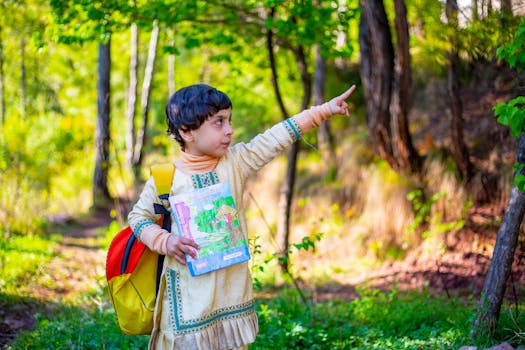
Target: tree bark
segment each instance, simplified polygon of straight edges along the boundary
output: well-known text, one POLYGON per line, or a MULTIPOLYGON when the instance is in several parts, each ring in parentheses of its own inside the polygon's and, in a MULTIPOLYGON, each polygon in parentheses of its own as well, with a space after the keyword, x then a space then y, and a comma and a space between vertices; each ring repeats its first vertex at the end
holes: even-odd
MULTIPOLYGON (((278 215, 277 230, 275 239, 278 245, 279 253, 279 266, 282 272, 286 272, 289 270, 288 257, 289 243, 288 239, 289 235, 289 224, 291 203, 295 178, 294 168, 289 167, 291 163, 295 163, 296 159, 290 159, 297 155, 297 151, 293 149, 297 147, 297 141, 288 152, 287 156, 288 164, 285 180, 282 186, 278 206, 279 210, 278 215)), ((269 27, 266 34, 266 41, 271 71, 271 80, 274 91, 282 116, 284 121, 289 115, 283 101, 279 86, 277 67, 275 58, 273 38, 273 30, 269 27)), ((273 6, 269 11, 268 17, 273 19, 275 14, 275 9, 273 6)))
POLYGON ((359 28, 359 40, 361 56, 360 69, 361 80, 364 88, 367 113, 367 125, 369 132, 369 138, 375 153, 387 161, 392 168, 397 169, 398 165, 393 153, 391 145, 390 114, 389 108, 390 104, 393 69, 393 49, 390 30, 382 0, 360 0, 360 6, 362 11, 359 28))
POLYGON ((512 1, 510 0, 501 0, 501 12, 506 15, 512 16, 513 15, 512 6, 512 1))
POLYGON ((400 168, 406 170, 411 173, 419 172, 421 165, 421 159, 413 145, 409 129, 408 115, 409 105, 409 93, 411 81, 410 52, 409 54, 409 34, 406 11, 405 0, 394 0, 395 18, 395 26, 397 37, 396 43, 397 47, 395 59, 393 86, 392 94, 391 111, 392 148, 396 161, 400 168))
POLYGON ((127 112, 127 122, 126 145, 126 162, 129 167, 133 165, 135 141, 135 135, 136 131, 135 126, 136 102, 137 98, 138 72, 138 29, 136 23, 132 23, 130 29, 130 53, 129 76, 128 101, 127 112))
POLYGON ((6 116, 5 90, 5 86, 4 65, 4 58, 3 37, 3 33, 1 25, 0 28, 0 119, 3 126, 5 124, 6 116))
MULTIPOLYGON (((521 225, 525 211, 525 192, 521 192, 515 185, 512 188, 502 224, 498 232, 495 245, 492 259, 478 306, 475 320, 474 320, 470 334, 471 338, 474 339, 489 332, 489 336, 493 336, 496 328, 507 283, 511 270, 521 225)), ((521 133, 518 142, 517 161, 521 166, 525 165, 525 134, 521 133)), ((522 169, 519 173, 523 174, 525 173, 522 169)))
MULTIPOLYGON (((293 143, 287 154, 288 163, 285 180, 282 186, 280 195, 276 239, 279 245, 280 255, 279 265, 282 272, 289 272, 289 243, 291 212, 296 175, 297 157, 300 146, 300 140, 293 143)), ((306 61, 306 57, 303 49, 300 45, 294 52, 300 73, 303 87, 303 99, 301 105, 301 110, 306 109, 311 97, 311 80, 306 61)), ((278 103, 282 113, 284 121, 289 115, 283 102, 278 83, 278 76, 273 45, 273 32, 271 28, 267 30, 267 47, 272 75, 272 82, 278 103)), ((275 14, 275 8, 271 8, 269 12, 269 18, 273 18, 275 14)))
MULTIPOLYGON (((175 55, 171 52, 168 56, 168 65, 167 69, 168 81, 168 86, 169 96, 173 95, 175 92, 176 87, 175 86, 175 66, 176 62, 175 55)), ((173 48, 175 45, 175 40, 172 38, 170 41, 170 44, 173 48)))
MULTIPOLYGON (((319 105, 323 103, 325 99, 326 71, 326 64, 324 59, 321 54, 321 50, 319 45, 316 45, 315 50, 315 67, 314 74, 313 97, 313 101, 314 105, 319 105)), ((324 164, 330 169, 334 169, 336 166, 336 158, 332 135, 328 121, 324 121, 319 128, 317 133, 318 139, 319 150, 323 159, 324 164)))
MULTIPOLYGON (((293 200, 296 176, 297 160, 298 154, 300 147, 300 140, 296 140, 287 152, 288 164, 284 183, 282 187, 279 203, 279 216, 277 230, 277 240, 283 248, 282 254, 285 258, 281 263, 282 270, 289 272, 289 245, 291 218, 291 211, 293 200)), ((294 51, 301 78, 303 89, 303 97, 300 110, 305 110, 308 106, 311 96, 311 78, 309 72, 303 47, 300 46, 294 51)))
POLYGON ((135 147, 133 166, 137 179, 143 159, 143 148, 146 143, 146 138, 147 134, 149 113, 150 93, 151 93, 153 76, 159 32, 158 20, 154 21, 149 45, 147 61, 146 65, 141 98, 142 122, 142 126, 139 130, 135 147))
MULTIPOLYGON (((458 74, 458 67, 459 59, 457 51, 457 37, 453 34, 451 38, 451 50, 448 55, 447 80, 447 88, 450 101, 452 117, 451 120, 451 128, 452 154, 460 173, 462 179, 468 182, 471 179, 473 171, 472 163, 470 162, 468 149, 464 141, 463 132, 463 125, 462 104, 460 94, 460 84, 458 74)), ((447 0, 446 5, 446 13, 449 24, 454 30, 454 33, 458 26, 458 19, 457 14, 458 8, 456 0, 447 0)))
POLYGON ((98 108, 97 117, 97 126, 95 132, 95 167, 93 179, 93 208, 105 208, 110 202, 111 198, 108 188, 109 154, 110 132, 109 133, 110 120, 110 69, 111 65, 110 46, 110 40, 104 44, 99 42, 98 72, 97 95, 98 108))

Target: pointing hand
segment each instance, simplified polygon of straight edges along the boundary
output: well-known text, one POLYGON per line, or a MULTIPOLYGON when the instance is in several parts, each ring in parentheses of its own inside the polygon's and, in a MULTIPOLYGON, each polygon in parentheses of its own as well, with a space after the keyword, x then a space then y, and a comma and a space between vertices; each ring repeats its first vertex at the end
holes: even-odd
POLYGON ((348 105, 345 101, 354 91, 356 87, 355 85, 352 85, 349 89, 342 94, 334 98, 328 102, 330 109, 331 113, 334 114, 340 114, 344 115, 348 117, 350 116, 348 109, 348 105))

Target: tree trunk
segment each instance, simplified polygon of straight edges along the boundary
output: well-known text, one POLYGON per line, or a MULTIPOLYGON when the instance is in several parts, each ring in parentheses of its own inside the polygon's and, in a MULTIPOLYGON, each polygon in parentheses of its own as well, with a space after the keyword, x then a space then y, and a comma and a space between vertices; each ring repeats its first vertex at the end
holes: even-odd
MULTIPOLYGON (((168 56, 168 65, 167 69, 168 79, 168 88, 169 96, 173 95, 175 92, 175 62, 176 64, 175 55, 171 52, 168 56)), ((172 38, 170 41, 170 46, 174 47, 175 45, 175 40, 172 38)))
POLYGON ((391 145, 390 114, 389 110, 391 95, 391 89, 393 70, 393 50, 390 30, 382 0, 360 0, 360 6, 362 11, 359 28, 359 40, 361 56, 360 73, 365 95, 367 114, 367 123, 370 142, 375 152, 389 163, 392 168, 397 169, 398 165, 393 154, 391 145))
POLYGON ((138 29, 136 23, 132 23, 130 30, 130 54, 129 77, 128 99, 127 114, 126 152, 126 163, 131 167, 133 163, 135 142, 135 132, 136 134, 135 125, 136 104, 137 96, 138 74, 138 29))
MULTIPOLYGON (((320 45, 316 45, 315 50, 315 67, 314 74, 313 97, 313 101, 314 105, 321 105, 325 100, 326 70, 326 64, 324 59, 321 55, 320 45)), ((333 138, 328 121, 324 121, 319 128, 317 133, 318 137, 319 150, 323 159, 324 164, 330 169, 335 169, 336 165, 336 157, 333 142, 333 138)))
MULTIPOLYGON (((468 150, 463 137, 463 127, 462 104, 460 96, 460 86, 458 74, 458 64, 459 60, 457 52, 457 37, 452 33, 451 42, 451 50, 448 56, 447 79, 448 93, 450 101, 452 117, 451 120, 451 128, 452 154, 460 172, 462 179, 468 182, 472 176, 472 163, 470 162, 468 150)), ((446 13, 449 25, 454 29, 454 34, 458 26, 458 19, 457 14, 458 8, 456 0, 447 0, 446 7, 446 13)))
POLYGON ((4 60, 3 39, 3 35, 2 28, 0 25, 0 116, 1 124, 4 125, 6 120, 6 113, 5 92, 5 88, 4 65, 4 60))
MULTIPOLYGON (((288 162, 285 180, 281 190, 279 205, 279 216, 277 230, 277 242, 280 242, 282 248, 281 255, 285 258, 281 262, 281 267, 282 271, 289 272, 289 244, 291 217, 291 211, 296 178, 297 158, 300 147, 300 140, 296 140, 287 153, 288 162)), ((308 106, 311 96, 311 78, 308 69, 305 54, 301 45, 295 51, 296 59, 301 76, 303 91, 303 98, 300 110, 305 110, 308 106)))
POLYGON ((405 0, 394 0, 395 16, 395 26, 397 37, 396 43, 397 47, 396 53, 391 108, 392 147, 396 161, 400 168, 412 173, 418 172, 421 167, 421 159, 413 145, 409 129, 408 117, 409 103, 409 93, 411 81, 410 52, 409 54, 409 33, 406 12, 405 0))
POLYGON ((27 40, 23 39, 20 42, 20 73, 20 112, 22 119, 26 114, 26 93, 27 89, 26 78, 25 52, 26 41, 27 40))
POLYGON ((93 208, 102 208, 107 206, 111 199, 108 188, 109 154, 110 132, 109 133, 110 115, 110 69, 111 65, 110 48, 110 40, 105 44, 99 42, 98 73, 97 100, 98 104, 97 121, 97 125, 95 133, 95 169, 93 179, 93 208))
MULTIPOLYGON (((498 232, 492 259, 478 306, 477 313, 470 334, 471 338, 474 339, 489 332, 490 336, 493 336, 496 328, 505 291, 507 282, 511 272, 514 255, 516 248, 521 225, 525 211, 525 192, 521 192, 515 185, 512 188, 502 224, 498 232)), ((518 141, 517 160, 518 164, 525 166, 525 134, 522 133, 518 141)), ((519 173, 525 173, 522 169, 519 173)))
POLYGON ((501 12, 505 15, 511 16, 513 15, 512 8, 512 1, 510 0, 501 0, 501 12))
MULTIPOLYGON (((289 267, 288 260, 289 240, 288 242, 289 230, 289 224, 290 212, 294 181, 295 181, 295 174, 292 174, 295 168, 290 168, 290 163, 296 163, 292 158, 298 153, 293 149, 297 147, 297 141, 288 152, 287 156, 288 162, 287 171, 284 183, 281 187, 281 191, 278 206, 279 210, 278 215, 277 230, 275 239, 278 245, 279 253, 279 266, 282 272, 288 271, 289 267)), ((269 28, 266 34, 266 42, 272 76, 271 80, 275 95, 284 121, 289 115, 283 101, 279 86, 278 75, 275 58, 273 43, 273 30, 269 28)), ((273 19, 276 8, 272 7, 269 12, 268 18, 273 19)))
POLYGON ((137 137, 136 145, 134 153, 134 160, 133 165, 137 179, 143 159, 143 148, 146 143, 146 138, 147 134, 149 111, 150 95, 152 87, 152 83, 156 54, 159 30, 158 21, 154 21, 149 45, 147 61, 146 65, 141 98, 142 122, 142 126, 139 130, 137 137))
MULTIPOLYGON (((288 151, 287 156, 288 162, 285 180, 282 186, 280 195, 276 239, 279 245, 280 255, 279 265, 282 272, 289 272, 289 254, 290 216, 295 185, 297 157, 299 149, 299 141, 296 141, 288 151)), ((300 73, 303 86, 303 100, 301 106, 302 111, 307 108, 311 95, 311 81, 303 49, 300 45, 294 52, 300 73)), ((273 33, 271 29, 267 30, 267 47, 272 75, 272 82, 278 103, 282 113, 283 119, 287 119, 289 115, 283 102, 278 83, 278 77, 273 46, 273 33)), ((269 18, 273 18, 275 13, 275 8, 271 8, 269 14, 269 18)))
POLYGON ((478 0, 472 0, 472 6, 471 4, 472 10, 472 20, 475 21, 479 20, 478 4, 478 0))

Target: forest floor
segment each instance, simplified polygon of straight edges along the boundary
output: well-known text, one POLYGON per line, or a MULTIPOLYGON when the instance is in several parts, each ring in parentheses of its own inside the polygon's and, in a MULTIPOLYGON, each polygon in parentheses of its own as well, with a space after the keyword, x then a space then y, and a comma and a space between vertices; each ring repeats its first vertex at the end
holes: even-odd
MULTIPOLYGON (((310 294, 315 303, 333 299, 351 300, 360 296, 355 287, 363 286, 387 290, 395 286, 400 290, 425 290, 441 295, 478 296, 481 290, 490 264, 491 249, 497 230, 494 218, 502 216, 504 208, 486 208, 481 207, 472 209, 465 229, 448 238, 450 249, 438 258, 428 258, 423 255, 409 256, 405 259, 384 265, 371 271, 358 283, 343 283, 317 287, 302 285, 310 294)), ((112 220, 108 212, 98 212, 91 216, 70 221, 59 229, 64 236, 59 244, 57 254, 45 269, 54 272, 49 276, 53 283, 46 283, 49 287, 32 288, 29 297, 3 305, 0 315, 0 348, 12 341, 20 331, 33 328, 35 324, 35 313, 50 313, 59 301, 72 300, 81 293, 86 291, 104 275, 106 251, 94 240, 108 225, 112 220)), ((525 253, 524 244, 520 243, 515 256, 515 261, 507 292, 507 298, 512 301, 516 301, 520 294, 515 289, 525 285, 525 253)), ((263 293, 261 297, 269 294, 263 293)))
MULTIPOLYGON (((401 260, 387 263, 363 274, 364 278, 322 287, 303 286, 311 292, 314 302, 335 299, 351 300, 358 297, 356 287, 362 286, 387 290, 395 286, 401 290, 426 290, 440 295, 479 296, 489 267, 496 235, 503 217, 506 204, 497 200, 498 204, 474 204, 469 210, 467 221, 462 229, 446 236, 447 250, 438 256, 429 256, 415 251, 401 260)), ((86 217, 69 219, 65 224, 58 226, 63 235, 55 256, 46 269, 53 272, 49 276, 51 288, 32 288, 26 297, 0 305, 0 348, 12 341, 21 330, 34 328, 35 324, 34 314, 38 312, 50 312, 58 301, 73 299, 95 283, 106 283, 99 278, 104 275, 106 253, 95 238, 113 221, 108 212, 100 211, 86 217)), ((503 138, 508 140, 508 131, 503 130, 491 119, 482 118, 484 114, 491 113, 491 106, 503 99, 507 99, 511 94, 503 85, 502 93, 496 93, 492 90, 464 90, 465 119, 467 138, 473 140, 475 136, 501 144, 503 138)), ((507 299, 516 303, 520 296, 520 286, 525 286, 525 241, 521 240, 518 245, 511 274, 507 288, 507 299)), ((501 191, 496 186, 499 167, 490 162, 490 146, 482 142, 472 149, 479 151, 480 156, 473 154, 476 168, 484 169, 484 190, 501 191)), ((442 112, 446 107, 440 105, 439 101, 430 101, 435 108, 435 113, 430 115, 426 130, 434 133, 430 135, 433 140, 442 140, 448 129, 442 122, 442 112)), ((515 147, 509 142, 505 151, 512 153, 515 147)), ((426 131, 422 129, 420 137, 427 140, 426 131)))

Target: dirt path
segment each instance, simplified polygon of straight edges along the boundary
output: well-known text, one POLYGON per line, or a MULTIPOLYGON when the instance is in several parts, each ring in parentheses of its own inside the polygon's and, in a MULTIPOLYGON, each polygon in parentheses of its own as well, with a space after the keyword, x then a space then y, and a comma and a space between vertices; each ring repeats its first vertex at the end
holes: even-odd
POLYGON ((109 225, 111 219, 107 211, 99 211, 87 218, 70 220, 66 223, 60 223, 51 231, 61 233, 63 237, 59 244, 54 257, 49 263, 41 267, 42 270, 34 285, 29 286, 22 292, 23 296, 15 299, 5 305, 1 305, 0 320, 0 349, 4 347, 13 340, 20 331, 34 328, 36 324, 34 314, 38 312, 51 312, 56 302, 72 302, 81 293, 89 290, 101 283, 105 283, 104 274, 106 254, 105 248, 100 246, 100 240, 95 238, 109 225))

